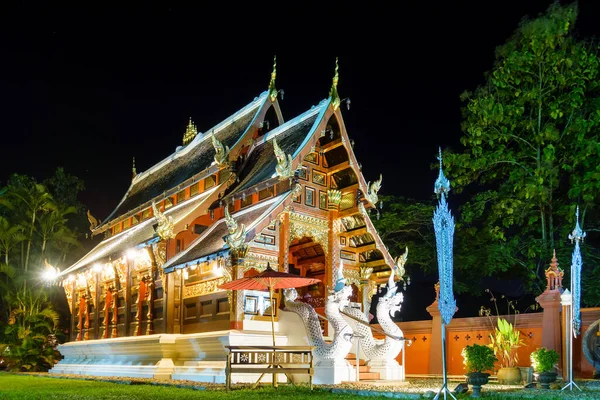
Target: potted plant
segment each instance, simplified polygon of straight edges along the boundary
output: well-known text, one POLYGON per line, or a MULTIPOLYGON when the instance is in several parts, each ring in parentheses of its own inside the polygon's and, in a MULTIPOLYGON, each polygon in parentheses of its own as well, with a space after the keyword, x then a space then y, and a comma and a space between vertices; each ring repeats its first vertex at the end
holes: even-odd
POLYGON ((502 384, 518 384, 521 380, 521 374, 520 370, 517 366, 518 359, 517 350, 523 343, 518 330, 509 322, 503 318, 498 318, 496 327, 490 337, 491 342, 490 346, 493 350, 494 354, 498 359, 500 364, 500 368, 497 374, 498 382, 502 384))
POLYGON ((463 362, 467 371, 467 383, 472 385, 473 389, 472 397, 480 397, 481 385, 488 383, 489 373, 485 373, 484 371, 492 370, 497 359, 492 349, 487 346, 475 344, 464 347, 462 351, 463 362))
POLYGON ((543 347, 532 352, 530 356, 531 364, 535 371, 534 376, 542 389, 550 389, 549 384, 556 381, 557 377, 557 373, 553 371, 556 364, 559 360, 559 356, 557 352, 553 350, 549 350, 543 347))

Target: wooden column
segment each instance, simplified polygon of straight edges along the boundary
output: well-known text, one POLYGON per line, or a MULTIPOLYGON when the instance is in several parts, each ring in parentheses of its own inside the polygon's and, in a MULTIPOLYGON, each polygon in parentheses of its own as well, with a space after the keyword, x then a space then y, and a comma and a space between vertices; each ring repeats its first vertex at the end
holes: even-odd
POLYGON ((106 283, 105 286, 104 307, 103 312, 103 322, 102 326, 103 330, 101 337, 104 339, 109 338, 109 327, 111 304, 113 300, 113 295, 111 291, 108 283, 106 283))
POLYGON ((154 311, 155 289, 155 281, 154 277, 155 273, 155 269, 153 266, 150 271, 150 276, 145 278, 147 282, 146 299, 148 307, 148 311, 146 317, 147 322, 146 331, 146 335, 150 335, 154 333, 154 311))
POLYGON ((285 272, 289 272, 289 252, 290 230, 290 220, 288 212, 283 212, 280 217, 279 232, 279 244, 278 267, 273 269, 279 270, 285 272))
POLYGON ((143 305, 145 300, 146 294, 146 282, 140 274, 139 278, 138 293, 136 301, 136 312, 135 319, 136 325, 134 333, 134 336, 140 336, 142 333, 143 311, 143 305))
MULTIPOLYGON (((244 314, 243 310, 244 290, 232 290, 232 301, 230 305, 230 329, 243 330, 243 318, 244 314)), ((232 266, 232 280, 240 279, 243 275, 243 270, 240 264, 243 263, 243 258, 239 258, 232 250, 231 258, 232 266)))
POLYGON ((163 332, 168 333, 174 333, 174 324, 176 308, 175 307, 175 298, 174 273, 168 274, 162 274, 163 300, 163 332))
POLYGON ((124 303, 124 316, 125 336, 131 336, 133 332, 131 328, 131 308, 132 302, 131 295, 132 279, 131 275, 133 270, 134 260, 127 259, 126 263, 126 276, 124 280, 120 280, 120 282, 125 282, 125 287, 120 287, 123 292, 124 303))

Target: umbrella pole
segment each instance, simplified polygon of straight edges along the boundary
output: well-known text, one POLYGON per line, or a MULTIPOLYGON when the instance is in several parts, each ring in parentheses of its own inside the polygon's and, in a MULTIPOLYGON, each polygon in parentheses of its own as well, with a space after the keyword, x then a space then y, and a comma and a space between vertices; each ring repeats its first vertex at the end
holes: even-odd
MULTIPOLYGON (((274 321, 274 317, 275 309, 273 301, 273 297, 274 289, 271 285, 269 288, 270 295, 271 313, 272 334, 273 346, 275 348, 275 340, 274 321)), ((273 386, 277 388, 277 374, 273 372, 272 382, 273 386)), ((273 347, 273 356, 272 363, 273 361, 272 368, 274 369, 276 368, 275 361, 275 356, 276 352, 274 348, 273 347)))

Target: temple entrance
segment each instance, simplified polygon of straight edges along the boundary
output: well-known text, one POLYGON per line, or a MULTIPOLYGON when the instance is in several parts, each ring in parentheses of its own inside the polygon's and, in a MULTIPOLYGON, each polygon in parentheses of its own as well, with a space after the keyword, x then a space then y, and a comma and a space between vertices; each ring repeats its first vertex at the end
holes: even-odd
POLYGON ((325 284, 326 275, 325 270, 326 266, 325 259, 325 253, 321 245, 315 241, 310 237, 304 237, 295 239, 290 243, 289 252, 289 272, 302 276, 320 279, 320 283, 296 289, 301 300, 312 305, 315 309, 324 307, 325 301, 327 294, 325 284))

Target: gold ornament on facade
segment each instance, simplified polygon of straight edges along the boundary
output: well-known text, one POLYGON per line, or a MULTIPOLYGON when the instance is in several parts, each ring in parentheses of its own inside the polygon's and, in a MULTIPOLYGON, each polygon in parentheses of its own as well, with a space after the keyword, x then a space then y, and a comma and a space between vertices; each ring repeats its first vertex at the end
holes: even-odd
POLYGON ((157 266, 160 267, 166 262, 166 243, 161 241, 152 245, 152 249, 157 266))
POLYGON ((301 195, 302 191, 302 186, 300 183, 296 183, 293 187, 291 195, 293 200, 295 200, 301 195))
POLYGON ((224 207, 225 213, 225 220, 229 233, 225 240, 234 255, 239 258, 243 258, 246 254, 248 247, 245 242, 246 240, 246 228, 244 224, 239 224, 230 214, 228 208, 230 207, 226 206, 224 207))
POLYGON ((405 274, 405 264, 407 261, 408 251, 408 247, 405 248, 405 253, 404 253, 400 256, 398 256, 395 260, 395 269, 396 269, 395 273, 397 278, 404 279, 402 278, 405 274))
POLYGON ((380 178, 372 183, 368 182, 368 190, 366 194, 365 193, 365 198, 373 205, 375 205, 378 201, 378 196, 377 194, 381 187, 382 181, 382 176, 380 173, 380 178))
POLYGON ((214 160, 221 168, 225 168, 229 166, 229 154, 230 150, 228 146, 224 146, 216 137, 213 131, 212 138, 212 142, 215 152, 214 160))
POLYGON ((332 85, 332 86, 329 93, 329 98, 331 98, 332 104, 334 111, 338 109, 340 105, 341 101, 337 90, 337 86, 339 81, 339 71, 338 58, 336 57, 335 73, 333 78, 332 85))
POLYGON ((280 148, 275 138, 274 137, 272 141, 275 155, 277 160, 276 172, 279 177, 279 180, 282 181, 290 178, 294 176, 294 172, 292 169, 292 156, 289 154, 286 155, 284 151, 280 148))
POLYGON ((152 206, 155 217, 158 223, 156 230, 156 232, 162 240, 166 240, 175 238, 176 234, 174 232, 174 221, 172 216, 167 217, 162 213, 158 210, 154 201, 152 201, 152 206))
POLYGON ((96 288, 97 274, 91 269, 89 269, 84 272, 89 293, 90 293, 90 297, 95 308, 96 306, 96 288))
POLYGON ((273 67, 272 74, 271 72, 271 77, 268 89, 269 96, 272 102, 276 102, 275 101, 277 97, 277 91, 275 86, 276 76, 276 56, 274 56, 273 67))
POLYGON ((198 132, 196 127, 191 118, 192 117, 190 117, 188 125, 186 129, 186 131, 183 138, 183 144, 184 146, 190 143, 196 136, 198 132))
POLYGON ((325 254, 327 254, 328 250, 328 221, 291 212, 289 213, 290 219, 290 232, 288 244, 293 240, 305 237, 311 237, 316 242, 320 244, 325 254))
POLYGON ((371 267, 360 266, 360 280, 364 282, 365 281, 369 280, 370 277, 373 272, 373 268, 371 267))
POLYGON ((183 289, 183 299, 201 296, 223 291, 217 287, 226 282, 226 277, 222 277, 216 279, 200 282, 190 285, 185 285, 183 289))
POLYGON ((62 286, 64 290, 67 300, 69 308, 71 315, 73 312, 73 306, 72 301, 73 295, 72 288, 72 284, 71 280, 67 278, 67 279, 63 280, 62 282, 62 286))
POLYGON ((344 269, 343 271, 343 275, 346 280, 348 284, 353 284, 357 286, 358 287, 361 285, 360 272, 359 270, 353 269, 344 269))
POLYGON ((91 213, 89 209, 87 211, 87 217, 90 224, 90 231, 92 231, 99 225, 100 221, 94 217, 91 213))
POLYGON ((329 208, 336 209, 337 209, 340 203, 342 198, 342 194, 340 190, 333 189, 329 189, 327 192, 328 201, 329 205, 329 208))
POLYGON ((243 272, 245 273, 251 269, 255 269, 256 271, 261 272, 265 270, 268 263, 275 265, 277 265, 278 261, 278 257, 264 254, 257 253, 249 251, 244 260, 243 272))

